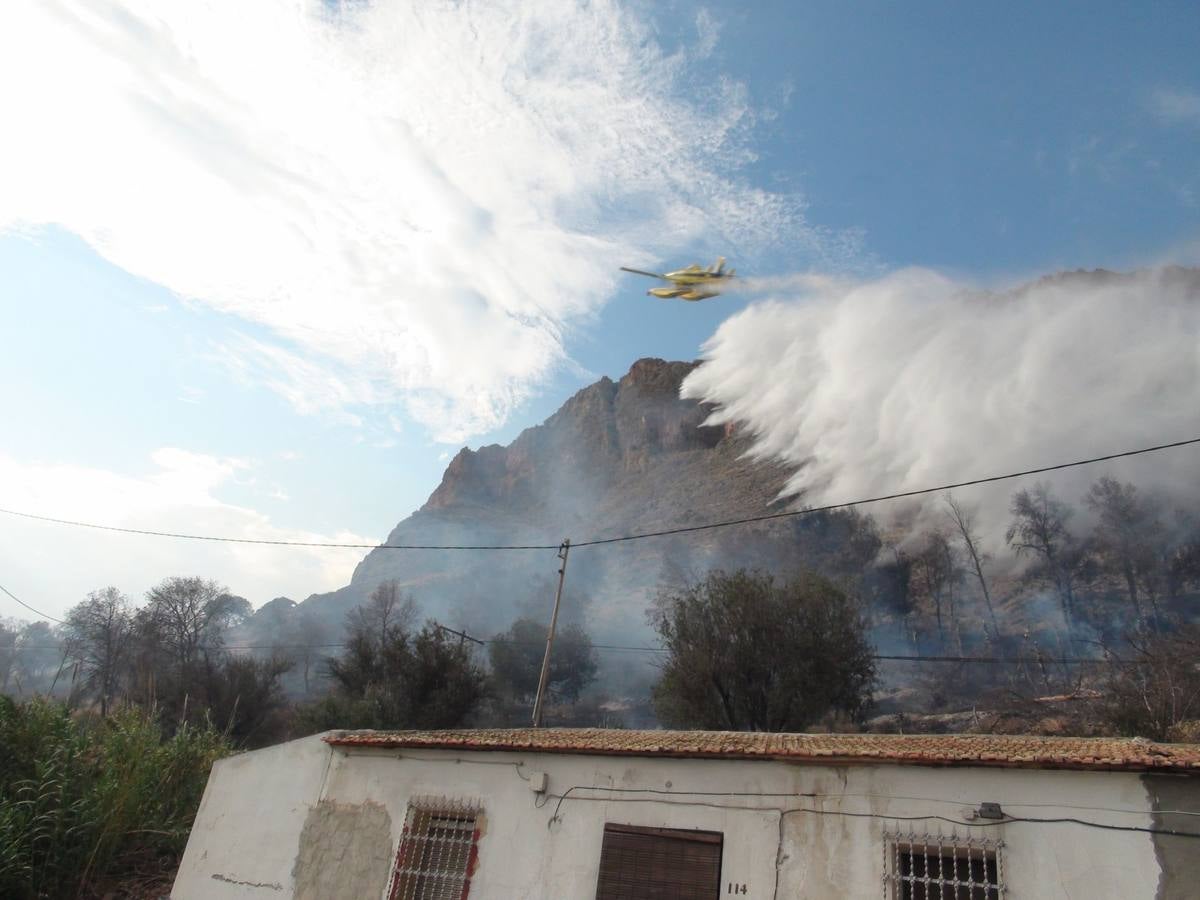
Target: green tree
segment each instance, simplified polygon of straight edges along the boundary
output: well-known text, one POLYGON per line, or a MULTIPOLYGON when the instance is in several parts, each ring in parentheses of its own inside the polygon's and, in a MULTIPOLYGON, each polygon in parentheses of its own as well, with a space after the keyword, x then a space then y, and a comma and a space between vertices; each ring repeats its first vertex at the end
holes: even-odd
POLYGON ((1134 485, 1105 476, 1095 481, 1084 500, 1098 520, 1092 536, 1092 544, 1103 568, 1123 583, 1139 629, 1145 625, 1146 617, 1142 600, 1149 598, 1157 620, 1158 612, 1157 604, 1159 563, 1156 547, 1162 536, 1163 529, 1152 506, 1139 496, 1134 485))
POLYGON ((198 577, 171 577, 162 581, 147 593, 147 603, 133 616, 133 641, 128 656, 128 693, 132 700, 144 706, 157 706, 165 721, 180 722, 193 719, 203 710, 208 670, 222 657, 226 631, 240 613, 241 604, 216 582, 198 577))
POLYGON ((1172 740, 1177 727, 1200 720, 1200 669, 1196 662, 1200 652, 1200 625, 1185 625, 1159 633, 1140 632, 1127 638, 1128 652, 1114 653, 1099 703, 1102 720, 1119 735, 1144 737, 1156 741, 1172 740))
POLYGON ((991 633, 984 625, 984 631, 990 641, 999 640, 1000 631, 984 567, 990 558, 981 548, 980 541, 975 531, 974 514, 962 506, 949 492, 945 497, 948 515, 958 533, 971 565, 971 569, 978 583, 991 625, 991 633))
POLYGON ((769 574, 741 570, 730 573, 718 570, 685 589, 660 594, 650 612, 651 621, 668 652, 661 678, 653 690, 656 710, 666 725, 731 730, 770 731, 800 731, 830 712, 860 718, 869 705, 875 680, 875 665, 858 604, 829 580, 809 572, 782 583, 769 574))
POLYGON ((298 607, 294 610, 284 633, 288 642, 292 645, 285 654, 294 660, 302 678, 305 698, 309 696, 312 690, 313 676, 318 674, 318 665, 322 659, 321 646, 330 642, 330 628, 310 610, 304 607, 298 607))
POLYGON ((402 717, 400 727, 424 729, 440 729, 460 727, 486 696, 488 687, 486 674, 474 658, 471 649, 449 636, 435 622, 429 622, 411 637, 409 654, 400 687, 402 717))
POLYGON ((223 646, 225 630, 243 613, 245 601, 231 595, 215 581, 194 577, 170 577, 147 592, 147 605, 140 611, 147 619, 149 628, 175 663, 181 680, 186 684, 190 669, 204 653, 217 651, 223 646))
POLYGON ((439 625, 431 621, 417 631, 411 626, 415 605, 402 595, 394 583, 385 583, 373 593, 367 604, 348 615, 346 645, 342 655, 327 661, 328 673, 333 685, 333 693, 305 710, 301 721, 310 729, 338 728, 419 729, 450 728, 462 725, 487 694, 487 677, 467 646, 447 637, 439 625))
POLYGON ((1075 574, 1081 559, 1080 550, 1067 525, 1073 510, 1053 496, 1047 484, 1039 483, 1031 490, 1022 490, 1013 495, 1010 508, 1012 519, 1006 534, 1007 542, 1019 556, 1032 553, 1036 561, 1031 574, 1037 579, 1045 581, 1052 585, 1058 597, 1064 624, 1069 634, 1073 628, 1075 593, 1075 574))
POLYGON ((22 624, 16 642, 16 649, 12 667, 12 677, 19 694, 25 691, 32 693, 48 692, 54 676, 62 663, 62 641, 55 629, 46 621, 35 621, 22 624))
POLYGON ((790 556, 795 567, 819 573, 840 583, 858 584, 871 569, 883 546, 877 524, 873 518, 854 509, 818 511, 789 520, 793 544, 790 556))
POLYGON ((133 612, 129 599, 116 588, 111 586, 88 594, 87 599, 73 607, 67 614, 65 630, 67 640, 66 655, 80 666, 84 687, 99 702, 101 717, 107 716, 110 704, 119 691, 133 635, 133 612))
POLYGON ((0 619, 0 695, 7 694, 14 667, 17 654, 17 643, 20 631, 20 624, 14 620, 6 620, 0 619))
POLYGON ((938 633, 939 646, 946 647, 945 618, 949 619, 950 631, 955 640, 958 651, 962 652, 962 643, 955 603, 955 590, 961 580, 962 572, 958 565, 955 552, 945 532, 940 529, 935 529, 922 536, 918 547, 911 557, 912 565, 910 583, 916 597, 923 599, 927 607, 933 611, 938 633))
MULTIPOLYGON (((531 704, 535 698, 545 651, 547 628, 546 624, 530 618, 515 620, 507 631, 497 634, 489 645, 489 658, 497 689, 509 699, 522 704, 531 704)), ((598 664, 590 638, 581 624, 573 623, 557 629, 551 658, 547 689, 552 697, 574 703, 584 688, 595 679, 598 664)))
POLYGON ((1200 527, 1193 517, 1181 511, 1177 513, 1182 538, 1169 550, 1166 562, 1167 576, 1166 592, 1169 598, 1177 603, 1184 599, 1187 592, 1200 590, 1200 527))
POLYGON ((205 704, 202 715, 216 726, 238 747, 264 746, 280 738, 285 730, 283 715, 286 705, 280 678, 295 665, 292 660, 276 655, 263 659, 240 655, 225 655, 218 659, 209 658, 203 663, 202 693, 205 704))

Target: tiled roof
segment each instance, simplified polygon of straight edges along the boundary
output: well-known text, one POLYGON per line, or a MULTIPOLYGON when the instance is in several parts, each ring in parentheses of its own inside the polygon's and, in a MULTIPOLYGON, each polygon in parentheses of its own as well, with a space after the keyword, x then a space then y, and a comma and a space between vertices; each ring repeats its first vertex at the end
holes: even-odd
POLYGON ((328 733, 323 740, 337 747, 409 748, 705 758, 782 760, 820 764, 892 764, 1143 771, 1150 770, 1200 774, 1200 744, 1161 744, 1139 739, 1049 737, 1001 735, 781 734, 738 732, 537 728, 427 731, 345 731, 328 733))

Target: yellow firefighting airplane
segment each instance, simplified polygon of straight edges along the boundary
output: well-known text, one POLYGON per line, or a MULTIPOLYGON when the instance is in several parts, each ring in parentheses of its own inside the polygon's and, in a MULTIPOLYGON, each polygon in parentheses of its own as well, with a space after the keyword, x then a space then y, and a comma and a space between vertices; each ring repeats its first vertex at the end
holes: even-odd
POLYGON ((717 296, 721 292, 714 287, 734 278, 734 269, 725 270, 725 257, 719 257, 713 265, 706 269, 697 264, 693 264, 683 269, 663 274, 654 273, 626 267, 620 267, 623 271, 655 278, 669 283, 670 287, 659 287, 648 290, 646 294, 664 299, 677 298, 689 301, 697 301, 717 296))

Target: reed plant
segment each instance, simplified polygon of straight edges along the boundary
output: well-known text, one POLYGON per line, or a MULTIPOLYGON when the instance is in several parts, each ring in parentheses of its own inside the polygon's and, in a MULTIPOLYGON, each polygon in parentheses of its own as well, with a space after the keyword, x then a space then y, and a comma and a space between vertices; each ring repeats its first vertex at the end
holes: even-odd
POLYGON ((182 725, 167 734, 152 711, 129 707, 103 718, 71 713, 64 704, 38 699, 20 702, 0 696, 0 896, 15 900, 129 895, 122 883, 163 880, 179 861, 213 761, 232 751, 226 737, 210 726, 182 725))

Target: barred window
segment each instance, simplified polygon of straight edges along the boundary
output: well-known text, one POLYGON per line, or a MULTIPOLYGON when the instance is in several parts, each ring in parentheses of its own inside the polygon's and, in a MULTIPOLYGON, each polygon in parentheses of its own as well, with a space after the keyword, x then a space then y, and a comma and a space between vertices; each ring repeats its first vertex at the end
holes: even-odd
POLYGON ((387 896, 389 900, 464 900, 468 896, 470 880, 476 857, 478 806, 442 799, 419 799, 409 804, 387 896))
POLYGON ((909 833, 885 835, 885 880, 890 887, 885 893, 887 900, 1004 900, 1001 862, 1001 841, 970 836, 964 837, 909 833))

